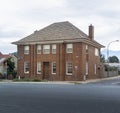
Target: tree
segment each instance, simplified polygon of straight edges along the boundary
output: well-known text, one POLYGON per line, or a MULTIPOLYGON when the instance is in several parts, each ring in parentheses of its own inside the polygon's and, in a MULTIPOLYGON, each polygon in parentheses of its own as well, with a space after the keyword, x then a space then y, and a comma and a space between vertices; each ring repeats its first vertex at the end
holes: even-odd
POLYGON ((119 61, 118 57, 114 56, 110 57, 108 59, 110 63, 119 63, 119 61))
POLYGON ((102 53, 100 56, 100 59, 103 64, 104 62, 105 64, 105 57, 102 53))
POLYGON ((11 59, 11 57, 9 58, 4 62, 7 63, 7 73, 8 77, 10 75, 12 75, 14 78, 16 73, 15 71, 14 68, 15 70, 15 64, 11 59))

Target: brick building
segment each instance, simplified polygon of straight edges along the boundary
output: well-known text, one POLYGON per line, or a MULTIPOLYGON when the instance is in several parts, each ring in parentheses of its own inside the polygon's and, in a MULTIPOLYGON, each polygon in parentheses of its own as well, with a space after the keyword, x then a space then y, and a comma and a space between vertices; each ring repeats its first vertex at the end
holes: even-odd
POLYGON ((22 77, 36 78, 51 80, 61 80, 59 81, 68 80, 83 80, 84 78, 89 79, 98 78, 102 77, 103 73, 102 64, 101 66, 100 59, 100 48, 105 47, 94 40, 94 28, 91 24, 89 27, 89 33, 88 35, 83 32, 69 22, 65 21, 67 22, 62 22, 54 23, 38 31, 36 31, 32 34, 18 41, 12 43, 17 45, 18 53, 19 57, 18 62, 18 75, 22 77))

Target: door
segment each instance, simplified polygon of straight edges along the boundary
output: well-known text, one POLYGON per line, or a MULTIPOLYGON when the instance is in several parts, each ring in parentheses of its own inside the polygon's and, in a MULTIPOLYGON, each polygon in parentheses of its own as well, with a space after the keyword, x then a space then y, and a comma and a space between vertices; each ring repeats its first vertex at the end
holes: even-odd
POLYGON ((49 70, 49 62, 43 62, 43 79, 49 80, 50 79, 49 70))

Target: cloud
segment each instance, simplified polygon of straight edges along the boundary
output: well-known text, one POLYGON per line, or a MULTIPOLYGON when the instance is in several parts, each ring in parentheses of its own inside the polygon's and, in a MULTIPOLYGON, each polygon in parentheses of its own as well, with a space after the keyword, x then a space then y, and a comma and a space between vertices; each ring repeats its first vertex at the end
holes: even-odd
MULTIPOLYGON (((0 23, 0 40, 6 39, 7 38, 8 43, 12 42, 11 39, 16 39, 12 41, 14 41, 18 40, 32 33, 36 30, 39 30, 48 25, 55 22, 64 21, 69 21, 79 28, 80 29, 87 34, 88 34, 88 26, 92 23, 95 27, 95 40, 96 40, 104 45, 106 45, 111 41, 118 39, 119 39, 120 33, 120 25, 119 27, 120 20, 120 16, 119 11, 120 13, 120 6, 119 8, 120 1, 118 0, 98 0, 100 1, 94 0, 0 0, 0 16, 1 14, 0 23)), ((114 45, 109 49, 119 50, 118 49, 120 50, 120 46, 119 48, 120 43, 118 43, 114 45)), ((13 45, 15 47, 14 45, 8 44, 12 49, 13 45)), ((0 47, 3 46, 0 41, 0 47)))
POLYGON ((4 38, 0 38, 0 52, 5 53, 12 53, 17 51, 16 45, 13 45, 10 43, 16 40, 16 38, 10 38, 10 40, 7 40, 6 37, 2 37, 4 38))

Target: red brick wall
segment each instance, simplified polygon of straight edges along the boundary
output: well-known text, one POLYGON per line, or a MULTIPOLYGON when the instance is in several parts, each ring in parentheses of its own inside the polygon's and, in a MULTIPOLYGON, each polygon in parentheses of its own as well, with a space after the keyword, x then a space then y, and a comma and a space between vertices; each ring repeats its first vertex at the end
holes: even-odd
MULTIPOLYGON (((22 77, 36 77, 42 79, 43 77, 43 62, 49 62, 49 70, 50 80, 68 80, 66 81, 73 80, 83 80, 83 76, 85 75, 86 71, 86 66, 85 68, 86 62, 87 61, 88 61, 89 67, 89 72, 87 78, 88 79, 94 78, 98 78, 100 76, 98 70, 96 76, 94 73, 94 64, 96 64, 98 68, 100 64, 100 57, 96 56, 98 57, 95 56, 95 47, 89 45, 88 49, 88 54, 86 54, 86 44, 84 43, 73 43, 73 53, 66 53, 66 44, 64 43, 59 43, 61 44, 57 44, 57 52, 56 54, 52 54, 50 51, 50 54, 37 54, 36 47, 38 46, 34 45, 30 45, 30 52, 28 55, 24 55, 24 46, 20 45, 18 45, 18 53, 19 57, 18 62, 18 75, 20 75, 22 77), (71 75, 66 75, 66 62, 70 62, 68 61, 72 62, 73 66, 73 74, 71 75), (29 61, 30 63, 30 73, 28 74, 24 74, 24 63, 25 61, 29 61), (55 61, 57 66, 56 65, 57 69, 56 75, 52 75, 51 72, 51 70, 52 62, 55 61), (42 70, 41 74, 37 74, 37 61, 40 61, 41 63, 42 70)), ((51 50, 52 52, 52 49, 51 50)))

